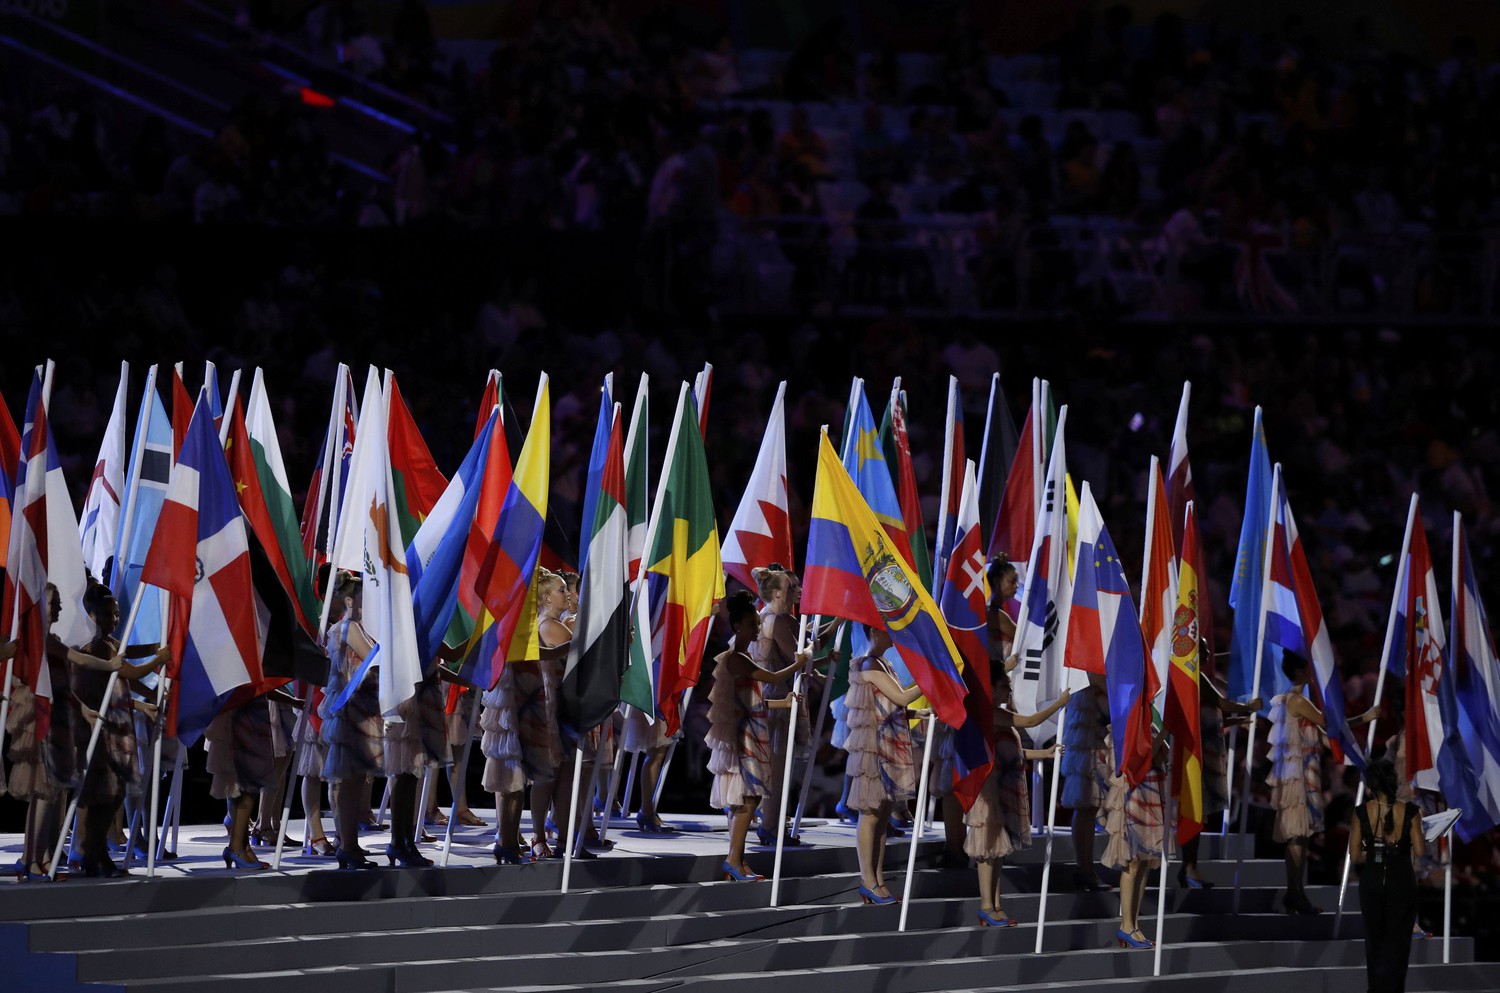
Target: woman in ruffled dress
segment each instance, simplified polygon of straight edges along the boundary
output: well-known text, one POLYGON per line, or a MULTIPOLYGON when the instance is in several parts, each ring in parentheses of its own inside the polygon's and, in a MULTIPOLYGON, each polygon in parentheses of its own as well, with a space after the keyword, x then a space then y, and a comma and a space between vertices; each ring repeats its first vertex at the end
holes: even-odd
POLYGON ((1121 923, 1116 936, 1121 948, 1152 948, 1155 944, 1139 929, 1139 912, 1150 870, 1159 866, 1164 844, 1169 858, 1175 848, 1175 834, 1168 825, 1165 767, 1169 749, 1165 734, 1153 739, 1151 768, 1139 784, 1132 786, 1124 775, 1114 774, 1098 819, 1108 833, 1109 841, 1101 859, 1104 864, 1121 870, 1120 889, 1121 923))
MULTIPOLYGON (((757 667, 767 671, 779 671, 792 663, 798 651, 798 625, 796 613, 802 589, 799 577, 778 563, 752 571, 762 604, 760 630, 749 650, 757 667)), ((760 825, 757 835, 759 843, 767 846, 776 844, 778 832, 785 830, 785 813, 781 807, 782 781, 784 775, 787 750, 805 746, 811 735, 807 708, 798 708, 796 728, 791 726, 789 706, 783 705, 768 716, 771 745, 771 760, 766 798, 760 807, 760 825)), ((788 684, 769 684, 765 695, 767 700, 785 699, 791 690, 788 684)), ((783 843, 790 846, 803 844, 800 839, 789 835, 783 843)))
MULTIPOLYGON (((1304 886, 1306 859, 1310 837, 1323 830, 1324 799, 1322 785, 1322 738, 1326 730, 1324 714, 1304 695, 1311 675, 1308 661, 1295 653, 1285 652, 1281 669, 1293 686, 1272 699, 1270 716, 1271 770, 1266 780, 1272 791, 1272 803, 1275 815, 1273 840, 1286 843, 1287 894, 1283 907, 1288 914, 1316 915, 1322 911, 1307 899, 1304 886)), ((1347 722, 1351 728, 1374 720, 1379 711, 1377 706, 1347 722)))
POLYGON ((762 880, 745 862, 745 841, 753 815, 770 783, 771 746, 768 725, 769 710, 790 707, 790 698, 766 702, 761 684, 781 684, 792 678, 806 661, 806 652, 796 652, 791 663, 778 671, 766 670, 757 665, 748 651, 761 625, 752 594, 743 590, 728 597, 727 608, 733 643, 717 657, 709 712, 710 726, 705 739, 710 749, 709 770, 713 777, 710 806, 730 811, 729 853, 722 865, 726 879, 745 881, 762 880))
POLYGON ((339 844, 336 854, 340 868, 375 868, 359 844, 360 815, 368 806, 372 779, 384 771, 384 733, 379 701, 378 673, 371 669, 354 688, 342 709, 333 706, 376 646, 360 622, 362 610, 361 577, 350 573, 339 573, 334 594, 345 606, 342 621, 329 627, 325 643, 331 662, 331 679, 320 711, 322 719, 321 736, 327 752, 321 776, 330 783, 335 795, 335 825, 339 844))
POLYGON ((918 685, 903 688, 882 656, 891 646, 890 634, 883 628, 866 627, 869 640, 866 656, 851 663, 847 697, 848 725, 846 774, 850 782, 847 807, 859 813, 857 844, 861 874, 859 894, 866 904, 889 904, 899 899, 887 889, 883 869, 883 858, 891 812, 897 804, 903 804, 916 794, 916 771, 908 722, 912 716, 926 716, 926 711, 910 715, 906 707, 923 695, 918 685))
POLYGON ((1071 695, 1064 714, 1061 738, 1065 751, 1060 761, 1063 780, 1061 804, 1072 811, 1072 834, 1075 850, 1074 888, 1085 891, 1101 891, 1110 889, 1097 875, 1094 854, 1098 812, 1108 793, 1113 772, 1113 757, 1109 734, 1109 716, 1104 676, 1090 673, 1088 687, 1071 695))
POLYGON ((1019 730, 1040 725, 1066 705, 1071 695, 1066 689, 1059 698, 1035 714, 1017 714, 1012 708, 1012 686, 1010 677, 1000 666, 992 670, 995 757, 992 769, 964 820, 968 830, 963 851, 976 861, 980 899, 979 922, 984 927, 1010 927, 1017 923, 1003 912, 1001 861, 1013 852, 1031 845, 1030 805, 1026 762, 1053 758, 1063 750, 1057 745, 1047 749, 1024 749, 1019 730))

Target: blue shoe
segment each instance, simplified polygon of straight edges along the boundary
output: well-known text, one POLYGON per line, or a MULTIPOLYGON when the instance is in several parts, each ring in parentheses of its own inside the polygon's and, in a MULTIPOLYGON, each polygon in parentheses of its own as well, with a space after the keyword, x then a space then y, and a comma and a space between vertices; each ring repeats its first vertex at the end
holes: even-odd
POLYGON ((882 897, 870 889, 861 884, 857 889, 865 905, 883 905, 898 902, 898 898, 894 895, 890 895, 882 897))
POLYGON ((745 866, 737 867, 726 859, 720 864, 725 873, 725 881, 762 881, 765 877, 748 870, 745 866))
POLYGON ((1116 934, 1120 948, 1143 949, 1150 949, 1155 947, 1153 942, 1145 937, 1138 929, 1128 933, 1122 929, 1118 929, 1116 934), (1134 935, 1140 935, 1139 939, 1134 935))
POLYGON ((249 858, 242 857, 231 848, 227 847, 223 850, 222 857, 227 868, 232 868, 256 870, 265 870, 270 868, 270 864, 258 859, 252 853, 249 858))
POLYGON ((997 915, 993 912, 980 909, 977 914, 982 926, 1003 928, 1016 927, 1018 922, 1009 918, 1002 912, 997 915))

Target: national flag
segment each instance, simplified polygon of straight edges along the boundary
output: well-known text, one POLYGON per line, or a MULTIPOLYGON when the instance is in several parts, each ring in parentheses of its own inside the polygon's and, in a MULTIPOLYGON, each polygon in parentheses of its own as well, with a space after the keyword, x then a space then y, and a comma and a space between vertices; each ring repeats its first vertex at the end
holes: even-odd
POLYGON ((697 682, 715 604, 724 597, 723 565, 704 450, 687 382, 682 384, 638 579, 630 665, 622 682, 622 700, 648 713, 653 705, 668 734, 675 734, 680 724, 678 696, 697 682))
MULTIPOLYGON (((1186 504, 1195 499, 1192 473, 1188 454, 1187 429, 1191 383, 1185 382, 1167 462, 1166 494, 1178 565, 1183 559, 1183 525, 1186 504)), ((1203 558, 1204 546, 1200 541, 1197 546, 1198 560, 1193 563, 1197 576, 1200 607, 1198 618, 1200 637, 1207 646, 1207 654, 1199 660, 1204 672, 1211 676, 1215 673, 1214 603, 1210 582, 1203 558)))
POLYGON ((55 692, 66 692, 67 687, 52 687, 45 657, 48 606, 45 588, 50 581, 59 590, 61 615, 52 631, 68 645, 83 645, 91 639, 92 626, 81 605, 86 581, 80 546, 77 541, 78 525, 51 430, 48 410, 55 367, 50 360, 34 373, 20 441, 11 529, 8 542, 7 577, 14 587, 11 623, 17 641, 16 672, 36 696, 36 736, 45 741, 55 692))
POLYGON ((1409 537, 1400 574, 1401 582, 1391 657, 1386 661, 1390 671, 1405 681, 1405 766, 1403 779, 1425 789, 1439 790, 1436 760, 1442 746, 1443 728, 1437 691, 1441 675, 1445 643, 1441 618, 1436 609, 1438 602, 1434 570, 1416 495, 1412 495, 1408 520, 1409 537))
POLYGON ((981 540, 977 480, 974 462, 965 460, 954 545, 939 603, 954 643, 965 663, 962 672, 967 691, 964 698, 967 719, 954 733, 953 790, 965 810, 970 809, 992 767, 994 748, 994 705, 987 637, 987 607, 990 595, 981 540))
POLYGON ((1035 712, 1059 697, 1064 687, 1064 666, 1068 635, 1068 613, 1072 597, 1072 577, 1068 567, 1068 543, 1067 482, 1065 432, 1067 406, 1062 407, 1046 475, 1041 505, 1034 527, 1034 537, 1025 568, 1026 584, 1023 590, 1013 649, 1020 655, 1019 675, 1014 681, 1013 696, 1019 712, 1035 712))
POLYGON ((122 360, 120 380, 90 481, 80 525, 80 535, 85 567, 102 582, 107 580, 106 570, 111 567, 118 539, 121 499, 125 479, 126 441, 126 409, 129 374, 129 363, 122 360))
POLYGON ((1114 749, 1114 766, 1133 786, 1142 782, 1151 770, 1153 739, 1151 703, 1159 687, 1119 555, 1098 510, 1087 481, 1080 495, 1077 553, 1068 632, 1068 665, 1105 676, 1114 749))
POLYGON ((1165 728, 1172 737, 1172 768, 1178 811, 1176 837, 1179 844, 1184 844, 1202 831, 1204 819, 1203 750, 1200 708, 1200 604, 1198 575, 1195 565, 1199 541, 1194 505, 1190 500, 1184 510, 1182 565, 1177 580, 1177 599, 1170 634, 1170 672, 1164 719, 1165 728))
POLYGON ((390 414, 389 421, 391 470, 395 489, 397 514, 402 526, 402 534, 413 536, 444 492, 448 481, 438 469, 402 395, 394 375, 390 372, 390 414))
MULTIPOLYGON (((1149 492, 1146 525, 1145 561, 1141 589, 1140 622, 1161 693, 1166 693, 1173 649, 1173 619, 1177 606, 1175 547, 1167 497, 1158 459, 1152 455, 1148 477, 1149 492)), ((1159 695, 1152 703, 1158 721, 1164 712, 1165 698, 1159 695)))
POLYGON ((964 664, 941 613, 917 575, 839 461, 825 432, 821 437, 801 611, 886 628, 898 653, 940 721, 958 729, 966 722, 964 664))
POLYGON ((167 672, 173 678, 166 733, 190 745, 197 739, 236 689, 262 680, 260 634, 265 620, 257 615, 245 522, 235 498, 235 486, 214 426, 205 388, 201 392, 175 465, 142 579, 170 594, 168 641, 173 657, 167 672))
MULTIPOLYGON (((1000 516, 1002 502, 1008 487, 1007 473, 1015 460, 1020 443, 1014 421, 997 371, 992 375, 979 461, 977 465, 981 529, 981 548, 986 551, 992 547, 993 530, 1000 516)), ((950 376, 950 411, 952 407, 951 399, 956 392, 956 379, 950 376)), ((1031 475, 1030 483, 1041 470, 1039 465, 1031 475)), ((1027 525, 1034 524, 1034 512, 1028 516, 1027 525)), ((1028 539, 1022 547, 1028 550, 1030 543, 1028 539)), ((1019 557, 1020 547, 1011 556, 1019 557)))
MULTIPOLYGON (((20 436, 4 399, 0 395, 0 581, 0 618, 10 619, 14 593, 13 585, 8 573, 9 543, 12 524, 12 514, 16 491, 16 476, 20 459, 20 436)), ((9 634, 8 628, 0 632, 9 634)))
MULTIPOLYGON (((499 409, 492 406, 490 415, 459 468, 404 551, 412 591, 413 615, 420 661, 424 667, 442 656, 444 642, 462 605, 460 595, 466 555, 474 528, 491 458, 507 458, 503 429, 499 425, 499 409)), ((466 635, 473 630, 471 621, 466 635)))
POLYGON ((542 546, 548 502, 550 470, 550 397, 548 376, 541 375, 529 429, 517 460, 484 560, 474 581, 484 607, 471 637, 463 668, 464 678, 483 689, 491 689, 506 662, 540 658, 534 583, 542 546), (492 638, 487 632, 492 623, 496 629, 492 638), (488 644, 488 654, 479 650, 488 644))
POLYGON ((1267 635, 1267 649, 1262 656, 1259 685, 1255 685, 1256 654, 1265 577, 1266 549, 1270 536, 1273 508, 1272 469, 1265 437, 1261 407, 1255 409, 1244 512, 1236 558, 1236 566, 1229 593, 1233 613, 1230 668, 1227 678, 1229 697, 1244 701, 1259 695, 1268 707, 1272 698, 1290 687, 1279 667, 1279 653, 1270 652, 1271 638, 1267 635))
MULTIPOLYGON (((478 501, 466 542, 458 586, 458 604, 443 640, 442 658, 446 661, 458 660, 466 655, 477 624, 484 617, 487 625, 476 641, 477 658, 494 659, 498 633, 490 616, 486 615, 479 587, 479 576, 494 538, 502 509, 510 489, 513 471, 507 433, 504 429, 503 382, 496 373, 486 390, 484 398, 497 420, 490 436, 491 449, 485 463, 478 501)), ((489 669, 487 661, 485 669, 487 679, 489 669)))
POLYGON ((324 559, 327 548, 337 535, 342 514, 344 497, 347 490, 359 413, 355 402, 352 372, 341 362, 336 373, 335 387, 328 425, 305 497, 300 529, 304 556, 312 573, 324 559))
POLYGON ((880 430, 882 449, 887 465, 892 467, 904 529, 912 550, 912 560, 925 586, 932 589, 932 565, 929 553, 906 424, 907 411, 905 393, 900 389, 898 377, 887 405, 880 430))
POLYGON ((185 386, 182 376, 182 362, 174 364, 172 393, 173 460, 175 461, 186 438, 194 409, 194 401, 185 386))
POLYGON ((1006 477, 996 516, 992 522, 987 554, 991 559, 1006 555, 1024 569, 1025 565, 1021 559, 1034 545, 1034 530, 1038 517, 1036 502, 1036 480, 1044 467, 1039 463, 1040 441, 1038 420, 1039 414, 1039 381, 1034 381, 1034 402, 1023 424, 1006 477))
POLYGON ((644 554, 650 511, 648 468, 649 405, 648 376, 643 372, 637 391, 625 440, 627 536, 627 569, 634 589, 640 569, 640 562, 644 554))
POLYGON ((697 411, 700 435, 705 441, 706 446, 708 411, 711 391, 713 367, 711 363, 705 363, 704 369, 695 376, 693 391, 694 402, 697 411))
POLYGON ((387 418, 390 377, 384 390, 375 367, 368 370, 346 493, 346 512, 341 516, 330 562, 334 567, 363 573, 362 624, 377 645, 332 705, 334 710, 341 709, 372 667, 378 668, 380 705, 382 714, 392 716, 399 705, 412 697, 423 676, 412 605, 411 582, 404 555, 406 544, 397 512, 397 496, 389 458, 387 418))
POLYGON ((1484 823, 1491 827, 1500 824, 1500 665, 1474 570, 1461 515, 1454 511, 1452 597, 1450 604, 1450 626, 1445 673, 1453 673, 1455 693, 1459 704, 1456 721, 1476 778, 1476 818, 1482 809, 1484 823))
POLYGON ((588 487, 594 498, 585 505, 592 510, 592 519, 584 520, 582 531, 586 536, 580 582, 578 615, 561 686, 559 712, 562 721, 580 730, 590 730, 606 721, 620 704, 622 679, 629 656, 630 625, 629 602, 630 577, 626 569, 626 535, 624 437, 621 409, 606 390, 602 398, 599 422, 604 431, 597 434, 590 460, 588 487))
POLYGON ((737 510, 727 530, 722 554, 725 571, 752 591, 757 589, 752 570, 778 562, 790 570, 794 567, 787 478, 784 407, 785 381, 779 386, 751 476, 737 510))
POLYGON ((900 503, 880 440, 880 434, 865 396, 862 380, 855 379, 852 385, 846 420, 846 429, 841 461, 865 501, 889 536, 890 545, 908 565, 914 565, 914 558, 900 503))
POLYGON ((141 574, 152 544, 159 515, 167 493, 173 458, 173 425, 156 389, 157 367, 153 365, 148 372, 137 419, 124 492, 111 589, 119 604, 122 626, 134 613, 137 622, 130 632, 117 632, 123 638, 128 635, 132 644, 158 644, 163 640, 161 590, 141 582, 141 574), (138 610, 133 606, 137 598, 142 602, 138 610))
POLYGON ((205 362, 205 371, 203 385, 208 392, 208 404, 216 429, 220 427, 225 411, 219 388, 215 363, 210 360, 205 362))
POLYGON ((1275 485, 1274 506, 1275 512, 1269 590, 1264 607, 1267 613, 1265 625, 1266 641, 1297 652, 1308 659, 1311 669, 1310 687, 1323 713, 1332 752, 1336 761, 1342 762, 1346 757, 1362 770, 1365 763, 1363 752, 1347 724, 1341 676, 1333 652, 1330 638, 1286 493, 1285 482, 1278 464, 1273 471, 1275 485))
POLYGON ((501 403, 501 375, 497 369, 490 369, 488 375, 477 413, 474 434, 476 439, 488 421, 491 410, 501 403))
MULTIPOLYGON (((934 593, 941 604, 949 564, 955 545, 966 463, 962 404, 957 378, 950 375, 949 382, 942 475, 934 556, 934 593)), ((998 387, 997 377, 992 383, 992 390, 998 387)), ((981 535, 981 555, 984 546, 981 535)))

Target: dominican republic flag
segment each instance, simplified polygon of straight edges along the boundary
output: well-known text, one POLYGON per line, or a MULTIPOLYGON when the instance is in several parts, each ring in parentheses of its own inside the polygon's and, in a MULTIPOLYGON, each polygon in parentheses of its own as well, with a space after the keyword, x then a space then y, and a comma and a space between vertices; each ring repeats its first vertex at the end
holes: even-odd
POLYGON ((1272 549, 1269 580, 1262 606, 1266 613, 1265 640, 1297 653, 1309 660, 1312 678, 1310 684, 1315 703, 1321 708, 1335 761, 1349 760, 1363 771, 1366 761, 1362 750, 1348 726, 1341 677, 1332 649, 1331 641, 1287 496, 1279 462, 1273 469, 1275 522, 1271 535, 1272 549))
POLYGON ((1158 721, 1165 712, 1165 696, 1173 651, 1172 644, 1173 619, 1177 606, 1177 571, 1168 502, 1158 459, 1152 455, 1148 477, 1149 492, 1146 525, 1145 563, 1141 588, 1140 622, 1161 693, 1153 701, 1154 716, 1158 721))
MULTIPOLYGON (((950 375, 949 382, 942 475, 934 556, 934 594, 940 601, 955 544, 966 463, 962 404, 956 377, 950 375)), ((997 378, 991 389, 999 387, 997 378)))
POLYGON ((992 768, 994 745, 994 704, 987 636, 987 606, 990 596, 981 541, 976 464, 966 460, 960 497, 953 552, 948 561, 948 573, 938 602, 955 644, 966 663, 962 672, 967 691, 964 701, 967 720, 954 731, 955 759, 953 773, 953 790, 965 810, 971 808, 992 768))
POLYGON ((85 565, 99 581, 105 581, 106 569, 115 553, 121 510, 121 497, 125 477, 126 443, 126 409, 129 374, 129 363, 122 361, 120 380, 90 482, 80 526, 80 535, 85 565))
MULTIPOLYGON (((722 556, 725 571, 752 591, 757 589, 752 570, 777 562, 789 569, 795 568, 789 513, 784 405, 786 384, 784 380, 779 386, 751 476, 737 510, 726 533, 722 556)), ((592 523, 586 519, 585 533, 592 523)))
MULTIPOLYGON (((1187 432, 1191 383, 1185 382, 1167 462, 1166 489, 1168 512, 1171 523, 1177 562, 1179 568, 1185 555, 1183 534, 1186 505, 1196 499, 1188 449, 1187 432)), ((1214 654, 1213 601, 1203 558, 1203 544, 1197 544, 1197 560, 1191 563, 1197 575, 1200 608, 1197 615, 1200 638, 1207 643, 1208 652, 1200 661, 1202 669, 1212 676, 1215 671, 1214 654)))
MULTIPOLYGON (((1040 507, 1034 529, 1034 538, 1027 563, 1014 648, 1020 653, 1020 670, 1012 691, 1018 713, 1034 713, 1060 696, 1064 686, 1064 662, 1069 634, 1069 611, 1073 594, 1073 579, 1069 572, 1065 428, 1068 407, 1061 408, 1040 507)), ((1043 730, 1032 733, 1035 740, 1045 740, 1049 733, 1043 730)))
POLYGON ((1160 687, 1138 619, 1121 560, 1095 503, 1089 484, 1085 481, 1080 497, 1076 566, 1068 624, 1068 665, 1106 676, 1116 769, 1134 786, 1142 782, 1152 768, 1152 701, 1160 687))
POLYGON ((1261 407, 1255 410, 1243 519, 1229 599, 1233 612, 1230 670, 1227 677, 1230 698, 1244 701, 1260 695, 1268 711, 1271 698, 1289 687, 1279 667, 1279 653, 1270 652, 1270 646, 1284 644, 1274 639, 1267 629, 1266 648, 1261 660, 1258 686, 1255 681, 1256 653, 1265 581, 1265 567, 1268 543, 1271 539, 1273 507, 1273 471, 1266 442, 1261 407))
POLYGON ((21 438, 6 568, 8 580, 14 585, 13 626, 18 640, 16 671, 36 696, 38 740, 44 739, 50 724, 51 703, 58 688, 52 688, 45 659, 48 608, 45 587, 49 581, 58 588, 62 613, 52 632, 71 646, 87 643, 94 632, 81 604, 86 582, 81 552, 77 540, 78 524, 51 432, 48 411, 54 367, 50 360, 34 372, 21 438))
MULTIPOLYGON (((982 530, 982 549, 991 547, 988 539, 999 517, 1001 504, 1007 487, 1006 474, 1014 461, 1019 442, 1016 428, 998 372, 992 374, 979 460, 976 466, 979 495, 979 511, 982 530)), ((950 384, 950 400, 957 396, 956 381, 950 384)), ((961 476, 963 459, 960 454, 958 474, 955 478, 955 488, 961 476)), ((1038 466, 1032 474, 1033 484, 1042 467, 1038 466)), ((961 407, 958 424, 962 424, 961 407)), ((1027 516, 1034 521, 1034 513, 1027 516)))
POLYGON ((173 682, 166 732, 189 745, 195 742, 236 688, 261 681, 260 632, 265 620, 258 618, 245 522, 236 501, 235 488, 204 389, 200 393, 171 478, 142 580, 171 594, 168 640, 173 656, 168 672, 173 682))
POLYGON ((411 583, 405 556, 406 545, 398 513, 398 500, 390 462, 387 423, 390 377, 384 389, 373 365, 368 371, 346 496, 348 512, 341 517, 331 560, 333 567, 362 573, 362 623, 377 645, 331 707, 341 709, 372 667, 379 670, 380 712, 390 717, 402 703, 413 696, 423 675, 413 613, 411 583))
POLYGON ((560 719, 579 730, 589 730, 605 722, 619 706, 623 674, 629 658, 630 617, 629 610, 630 577, 626 568, 626 535, 624 437, 621 408, 605 389, 601 402, 599 425, 589 463, 588 496, 582 532, 586 539, 582 565, 577 622, 565 667, 559 699, 560 719))
POLYGON ((1500 664, 1473 568, 1461 515, 1454 511, 1452 582, 1449 637, 1445 673, 1452 673, 1459 707, 1456 720, 1476 777, 1477 807, 1482 810, 1485 829, 1500 824, 1500 664))
POLYGON ((173 460, 173 426, 157 390, 157 368, 154 364, 148 371, 137 420, 124 489, 111 589, 119 604, 122 626, 133 613, 136 619, 133 630, 117 632, 123 638, 136 645, 157 644, 163 642, 161 599, 161 589, 143 583, 141 577, 153 540, 158 519, 167 493, 173 460), (139 609, 133 607, 137 599, 141 601, 139 609))

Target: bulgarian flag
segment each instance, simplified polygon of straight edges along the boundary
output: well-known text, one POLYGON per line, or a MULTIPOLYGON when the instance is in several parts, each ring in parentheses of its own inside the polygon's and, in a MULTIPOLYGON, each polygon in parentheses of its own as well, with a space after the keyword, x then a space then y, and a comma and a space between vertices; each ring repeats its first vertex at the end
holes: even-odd
POLYGON ((397 499, 396 511, 400 519, 403 535, 415 535, 422 523, 437 503, 447 486, 447 480, 438 469, 401 394, 394 373, 389 373, 390 382, 389 445, 391 470, 397 499))
POLYGON ((1199 695, 1200 591, 1196 564, 1200 550, 1194 503, 1186 504, 1183 534, 1183 557, 1177 581, 1176 609, 1171 624, 1171 664, 1164 719, 1166 729, 1172 735, 1175 796, 1178 804, 1177 841, 1182 845, 1201 832, 1204 820, 1203 761, 1199 695))
POLYGON ((695 409, 689 398, 690 385, 683 382, 637 582, 637 600, 630 663, 621 689, 624 702, 665 719, 667 734, 674 734, 680 725, 677 698, 683 690, 697 683, 710 623, 716 603, 724 596, 723 566, 704 451, 695 409))

